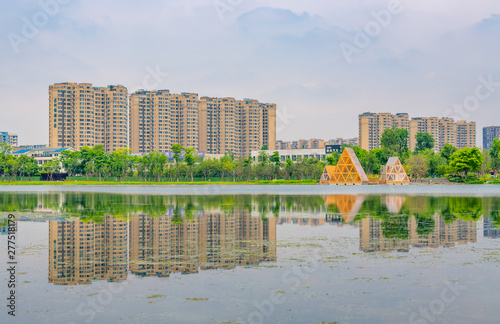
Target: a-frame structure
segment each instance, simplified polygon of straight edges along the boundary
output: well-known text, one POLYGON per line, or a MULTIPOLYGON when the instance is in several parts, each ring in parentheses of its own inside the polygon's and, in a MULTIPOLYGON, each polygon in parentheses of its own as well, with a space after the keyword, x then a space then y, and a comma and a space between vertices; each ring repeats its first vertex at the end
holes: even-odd
POLYGON ((364 170, 359 161, 353 149, 346 146, 335 168, 330 180, 329 184, 338 185, 355 185, 368 184, 369 181, 364 170))
POLYGON ((330 181, 336 167, 337 166, 326 165, 321 177, 320 182, 320 184, 329 184, 330 181))
POLYGON ((360 195, 329 195, 325 197, 325 203, 327 206, 336 205, 345 223, 349 223, 353 222, 356 216, 357 216, 362 205, 365 200, 365 197, 360 195))
POLYGON ((409 185, 410 181, 398 157, 390 157, 386 165, 381 166, 381 176, 379 182, 390 185, 409 185))

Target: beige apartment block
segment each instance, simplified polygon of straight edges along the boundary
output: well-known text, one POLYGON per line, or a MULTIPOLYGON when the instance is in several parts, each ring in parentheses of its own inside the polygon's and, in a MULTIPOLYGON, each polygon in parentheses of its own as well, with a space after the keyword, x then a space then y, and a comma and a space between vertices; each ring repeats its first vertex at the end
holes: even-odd
POLYGON ((189 147, 197 149, 199 148, 198 134, 199 124, 198 119, 199 115, 198 110, 199 110, 198 106, 199 104, 198 95, 193 93, 184 93, 180 94, 170 94, 171 114, 171 126, 172 142, 174 143, 180 144, 184 147, 189 147))
POLYGON ((290 150, 292 149, 291 144, 291 142, 287 141, 277 140, 276 143, 276 150, 290 150))
POLYGON ((331 140, 325 142, 325 145, 348 145, 359 146, 359 138, 355 137, 357 138, 350 138, 346 139, 342 138, 331 139, 331 140))
POLYGON ((260 103, 256 100, 249 99, 241 100, 236 100, 233 98, 219 98, 203 97, 200 100, 199 111, 199 149, 209 154, 223 154, 231 150, 238 157, 245 157, 249 156, 252 150, 258 150, 264 145, 273 150, 276 148, 276 105, 260 103))
POLYGON ((199 107, 199 116, 200 120, 199 127, 199 149, 208 154, 223 154, 228 151, 237 152, 239 149, 239 142, 237 139, 240 127, 237 128, 238 117, 236 114, 235 98, 223 98, 201 97, 199 107))
POLYGON ((103 145, 106 152, 112 152, 117 149, 128 146, 127 122, 128 96, 127 89, 122 86, 94 87, 89 83, 76 83, 67 82, 49 85, 49 147, 70 147, 78 150, 85 146, 103 145))
POLYGON ((380 147, 380 140, 383 132, 388 128, 396 128, 409 130, 409 117, 407 113, 399 113, 394 115, 389 113, 365 113, 359 116, 359 146, 366 150, 371 150, 380 147))
POLYGON ((155 151, 165 151, 169 150, 174 142, 172 138, 172 125, 177 121, 172 118, 172 112, 170 104, 170 94, 168 90, 159 90, 157 91, 138 91, 130 96, 130 110, 129 112, 130 128, 129 132, 130 136, 130 147, 132 153, 139 153, 155 151))
POLYGON ((171 94, 168 90, 148 91, 140 90, 130 96, 130 110, 129 114, 130 118, 130 145, 132 153, 148 153, 154 151, 158 151, 165 152, 171 150, 171 146, 178 143, 184 147, 191 147, 198 150, 199 144, 198 132, 199 126, 199 104, 198 95, 193 93, 171 94))
POLYGON ((451 118, 423 117, 416 118, 413 118, 410 122, 409 146, 411 151, 414 151, 416 146, 416 134, 420 132, 427 132, 434 138, 435 142, 434 151, 439 152, 447 143, 459 148, 472 147, 476 147, 476 123, 472 122, 460 121, 456 122, 451 118))
POLYGON ((452 118, 424 117, 417 117, 410 120, 408 114, 404 113, 399 113, 394 115, 389 113, 365 113, 359 116, 359 146, 366 150, 371 150, 380 147, 380 141, 382 133, 388 128, 405 129, 409 131, 409 150, 414 151, 416 144, 416 134, 420 132, 428 132, 435 140, 435 145, 434 150, 439 151, 448 143, 458 148, 471 147, 476 147, 476 122, 471 122, 461 121, 455 122, 452 118))

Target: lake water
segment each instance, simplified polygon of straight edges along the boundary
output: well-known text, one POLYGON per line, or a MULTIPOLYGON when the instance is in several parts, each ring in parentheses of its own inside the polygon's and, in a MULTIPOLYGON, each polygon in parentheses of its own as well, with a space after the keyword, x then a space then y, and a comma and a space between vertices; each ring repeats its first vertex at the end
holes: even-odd
MULTIPOLYGON (((8 316, 9 273, 1 271, 2 323, 347 323, 498 323, 500 299, 500 186, 414 186, 398 187, 376 186, 345 187, 327 186, 82 186, 0 187, 2 226, 9 212, 17 216, 16 249, 16 317, 8 316)), ((8 235, 0 235, 3 267, 8 268, 8 235)))

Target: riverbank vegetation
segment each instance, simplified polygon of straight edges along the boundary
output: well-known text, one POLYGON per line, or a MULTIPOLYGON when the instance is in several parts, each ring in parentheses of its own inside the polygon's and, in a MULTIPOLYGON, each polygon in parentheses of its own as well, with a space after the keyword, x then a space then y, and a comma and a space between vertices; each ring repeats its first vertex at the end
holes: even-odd
MULTIPOLYGON (((325 162, 315 158, 302 158, 281 160, 278 151, 269 156, 262 150, 257 159, 248 158, 236 158, 230 151, 219 159, 202 159, 197 157, 194 148, 184 148, 178 144, 172 146, 173 158, 169 159, 164 153, 152 152, 143 156, 131 155, 126 147, 107 155, 102 146, 85 147, 78 151, 62 151, 60 158, 39 166, 34 158, 23 155, 17 156, 12 155, 12 149, 3 142, 0 146, 0 183, 38 184, 40 173, 57 173, 64 169, 69 175, 68 184, 104 184, 117 183, 138 184, 224 183, 242 183, 263 184, 272 183, 309 184, 316 183, 320 177, 325 165, 335 165, 340 157, 340 153, 329 154, 325 162)), ((440 151, 434 150, 434 139, 427 133, 418 133, 415 151, 410 151, 408 145, 408 131, 398 129, 387 129, 382 135, 380 148, 367 151, 357 146, 353 148, 367 174, 372 179, 376 179, 380 172, 380 166, 385 164, 390 156, 398 156, 410 178, 448 178, 451 182, 483 183, 487 181, 494 183, 500 182, 489 177, 489 170, 500 170, 500 140, 495 139, 492 149, 482 151, 477 148, 466 148, 458 149, 447 143, 440 151)))

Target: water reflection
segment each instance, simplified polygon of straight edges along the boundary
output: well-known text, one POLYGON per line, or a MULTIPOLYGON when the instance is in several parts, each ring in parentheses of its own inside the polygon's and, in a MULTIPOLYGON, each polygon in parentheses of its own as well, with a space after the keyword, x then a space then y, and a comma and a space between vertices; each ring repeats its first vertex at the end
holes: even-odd
POLYGON ((0 192, 0 203, 4 211, 15 212, 21 220, 49 220, 49 282, 56 284, 89 284, 94 280, 123 281, 130 272, 135 275, 167 277, 173 273, 190 274, 209 269, 231 269, 237 266, 254 266, 264 262, 277 261, 276 226, 287 224, 306 226, 350 226, 359 230, 359 250, 366 252, 408 251, 412 248, 427 248, 452 247, 457 244, 468 244, 477 242, 478 220, 484 219, 484 237, 495 238, 500 234, 500 197, 445 197, 390 195, 337 195, 315 196, 261 195, 164 196, 131 195, 69 192, 65 193, 20 193, 0 192))
POLYGON ((365 252, 386 251, 384 252, 392 251, 407 252, 412 247, 428 247, 432 248, 445 247, 453 247, 455 243, 464 244, 477 241, 477 221, 470 221, 458 220, 451 223, 446 223, 444 219, 437 214, 432 218, 420 218, 412 216, 406 224, 406 217, 402 220, 398 217, 390 219, 395 221, 389 221, 368 217, 361 220, 360 233, 360 250, 365 252), (395 232, 407 234, 405 235, 389 235, 395 232), (394 231, 394 227, 399 227, 398 231, 394 231))
POLYGON ((121 219, 106 215, 101 223, 81 221, 83 219, 57 220, 49 221, 49 282, 62 285, 89 284, 95 279, 113 281, 121 281, 127 279, 128 269, 134 275, 167 277, 172 273, 190 274, 209 269, 231 269, 237 266, 246 266, 257 265, 263 261, 276 261, 276 218, 262 219, 258 217, 252 217, 249 213, 244 211, 229 216, 219 211, 211 211, 186 221, 179 221, 177 215, 172 214, 156 217, 140 214, 134 214, 128 219, 121 219))

